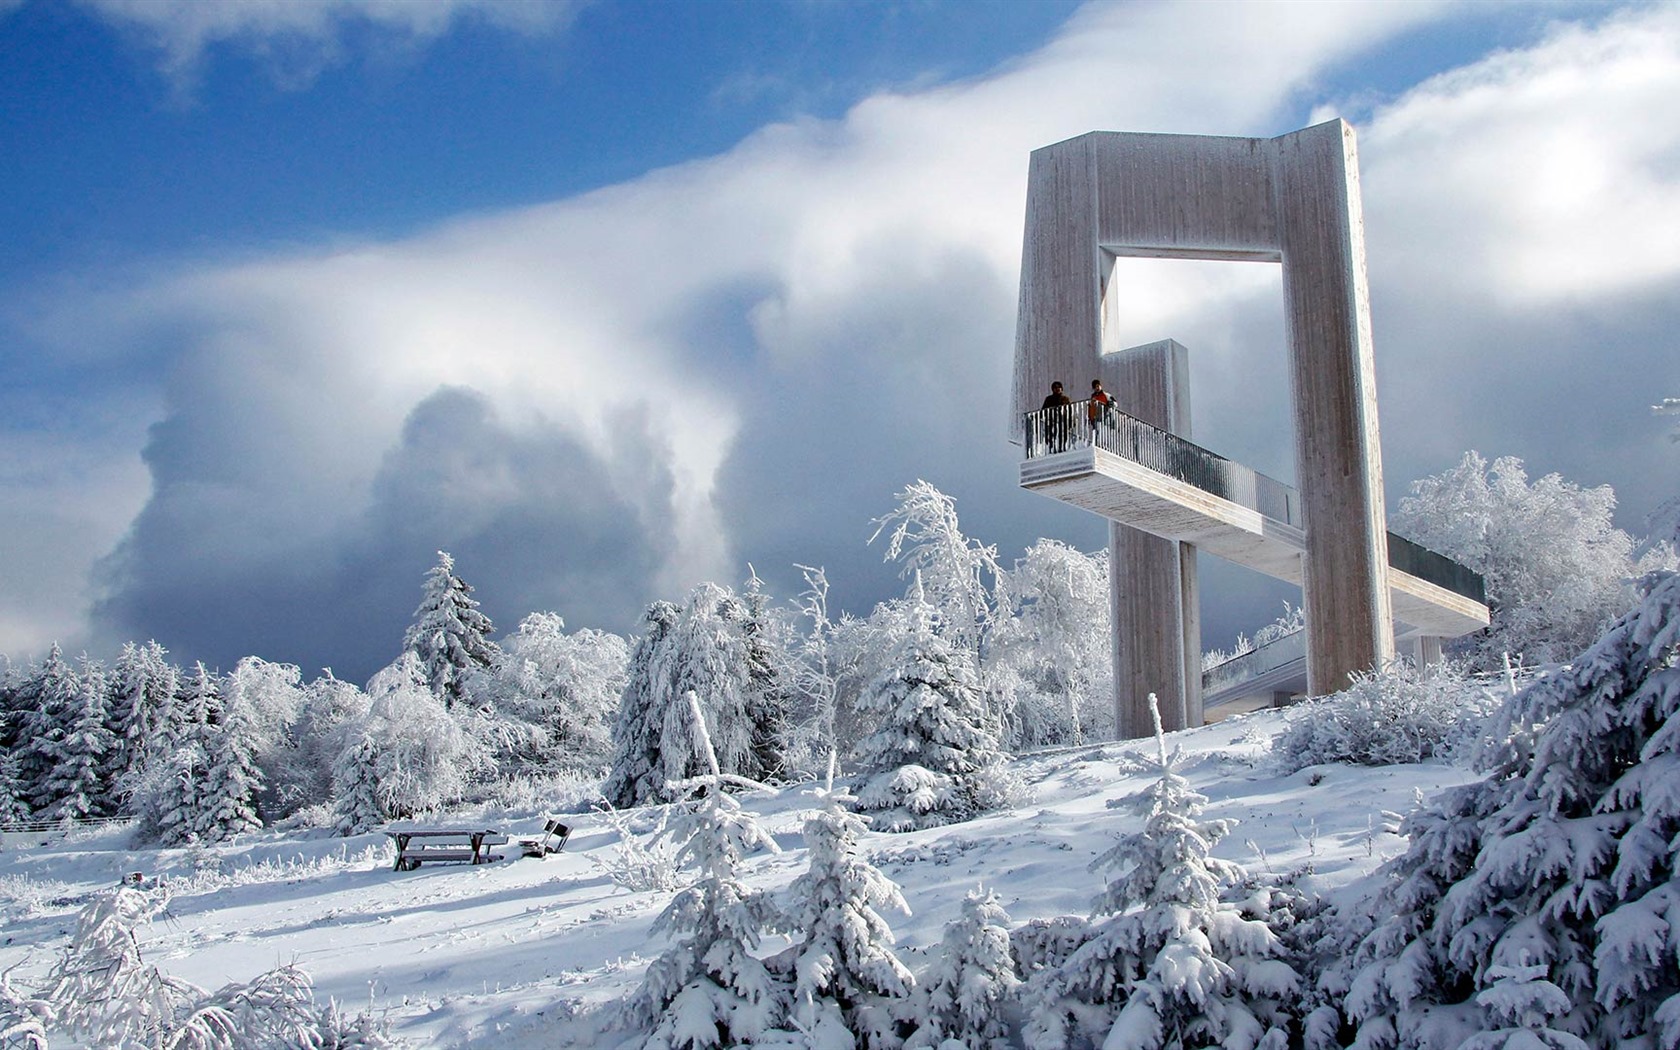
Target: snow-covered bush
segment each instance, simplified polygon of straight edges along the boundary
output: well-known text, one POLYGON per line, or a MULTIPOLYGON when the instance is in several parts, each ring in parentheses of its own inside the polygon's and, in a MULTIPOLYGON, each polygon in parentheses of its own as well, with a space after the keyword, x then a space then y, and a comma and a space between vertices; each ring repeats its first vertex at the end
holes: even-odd
POLYGON ((857 807, 878 829, 903 831, 966 819, 1005 802, 990 774, 1003 758, 996 740, 995 723, 986 706, 968 654, 935 633, 935 609, 912 598, 905 603, 910 625, 887 667, 858 699, 858 711, 872 718, 877 730, 858 745, 859 762, 869 775, 858 793, 857 807))
POLYGON ((1025 993, 1031 1016, 1026 1028, 1027 1044, 1037 1050, 1055 1050, 1085 1044, 1144 1050, 1219 1046, 1229 1050, 1285 1050, 1292 1003, 1301 983, 1270 924, 1270 898, 1265 892, 1248 892, 1238 901, 1223 896, 1246 878, 1239 865, 1211 857, 1211 848, 1229 830, 1229 821, 1200 818, 1205 801, 1174 768, 1175 756, 1169 756, 1156 712, 1160 775, 1153 787, 1128 801, 1147 815, 1143 832, 1126 836, 1091 865, 1117 871, 1095 903, 1094 915, 1103 918, 1091 937, 1058 966, 1035 975, 1025 993))
POLYGON ((373 1050, 397 1045, 367 1018, 346 1019, 334 1008, 322 1009, 314 1000, 308 975, 296 966, 282 966, 245 983, 232 983, 213 994, 142 961, 137 931, 167 909, 168 892, 123 887, 96 897, 79 913, 75 935, 47 977, 46 987, 37 998, 24 998, 8 988, 0 996, 0 1024, 6 1023, 8 1013, 25 1014, 17 1045, 45 1048, 47 1036, 58 1030, 89 1045, 114 1050, 272 1050, 361 1046, 373 1050), (31 1036, 30 1022, 40 1035, 31 1036))
POLYGON ((1336 762, 1370 765, 1413 763, 1449 753, 1475 741, 1496 701, 1490 692, 1444 665, 1420 671, 1399 663, 1379 673, 1359 676, 1346 690, 1291 707, 1287 727, 1274 738, 1273 753, 1285 773, 1318 764, 1336 762))
POLYGON ((645 836, 638 834, 625 814, 604 800, 598 808, 605 822, 618 836, 611 853, 604 859, 595 854, 588 854, 588 861, 613 883, 631 892, 669 892, 678 886, 677 851, 666 837, 669 815, 668 810, 660 809, 654 825, 645 836))
POLYGON ((1508 1028, 1562 1031, 1595 1048, 1680 1045, 1680 877, 1673 846, 1680 824, 1680 573, 1664 571, 1646 578, 1642 600, 1565 668, 1536 682, 1508 701, 1496 717, 1484 758, 1485 780, 1447 791, 1406 821, 1410 849, 1391 864, 1382 897, 1364 910, 1388 917, 1362 942, 1345 1004, 1364 1047, 1456 1048, 1476 1034, 1508 1028))
POLYGON ((1553 473, 1530 483, 1520 458, 1502 456, 1490 464, 1473 450, 1453 469, 1416 481, 1395 511, 1392 528, 1421 545, 1454 558, 1484 577, 1492 619, 1488 628, 1455 644, 1480 672, 1497 670, 1505 653, 1519 654, 1527 664, 1562 662, 1581 650, 1634 602, 1631 582, 1640 572, 1632 559, 1633 539, 1611 524, 1616 498, 1610 486, 1583 489, 1553 473))
POLYGON ((906 1045, 910 1048, 938 1048, 953 1039, 969 1050, 1000 1050, 1008 1045, 1006 1008, 1013 1000, 1019 984, 1012 955, 1008 915, 995 893, 977 890, 965 895, 960 918, 947 926, 942 939, 942 950, 917 990, 915 1014, 920 1025, 906 1045))

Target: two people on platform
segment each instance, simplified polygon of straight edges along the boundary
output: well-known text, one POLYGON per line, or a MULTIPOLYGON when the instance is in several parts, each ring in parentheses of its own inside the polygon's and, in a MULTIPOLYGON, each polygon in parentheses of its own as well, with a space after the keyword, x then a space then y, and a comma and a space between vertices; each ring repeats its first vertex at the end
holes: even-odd
MULTIPOLYGON (((1056 381, 1051 384, 1051 392, 1043 401, 1044 438, 1051 452, 1060 452, 1067 448, 1073 425, 1073 402, 1065 393, 1063 383, 1056 381)), ((1113 400, 1103 389, 1100 380, 1091 380, 1092 393, 1086 402, 1087 434, 1093 435, 1100 424, 1110 422, 1113 400)))

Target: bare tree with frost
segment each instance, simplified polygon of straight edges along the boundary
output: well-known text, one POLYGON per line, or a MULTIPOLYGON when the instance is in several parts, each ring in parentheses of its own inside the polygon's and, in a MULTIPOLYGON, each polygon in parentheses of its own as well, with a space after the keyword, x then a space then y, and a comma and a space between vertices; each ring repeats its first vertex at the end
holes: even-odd
POLYGON ((1114 730, 1111 686, 1109 572, 1106 551, 1087 555, 1058 540, 1039 539, 1006 575, 1003 588, 1009 599, 1009 616, 999 616, 991 656, 994 668, 1019 682, 1008 707, 1007 729, 1012 746, 1027 748, 1111 738, 1114 730))
POLYGON ((1059 965, 1036 975, 1025 993, 1030 1010, 1025 1039, 1034 1050, 1060 1050, 1069 1046, 1098 1045, 1144 1050, 1222 1047, 1226 1050, 1285 1050, 1291 1015, 1290 1000, 1300 991, 1300 977, 1283 957, 1283 946, 1267 921, 1270 902, 1264 890, 1235 902, 1224 895, 1245 877, 1240 865, 1212 857, 1211 849, 1229 830, 1231 821, 1201 817, 1206 800, 1175 769, 1176 756, 1168 754, 1152 693, 1161 776, 1147 791, 1127 801, 1147 818, 1142 832, 1126 836, 1092 863, 1093 869, 1109 868, 1116 873, 1095 903, 1094 916, 1101 918, 1092 935, 1059 965))
POLYGON ((430 689, 448 708, 465 698, 470 677, 495 663, 496 649, 490 638, 494 630, 491 620, 479 610, 479 603, 470 596, 473 589, 455 574, 452 555, 439 550, 437 565, 427 573, 422 601, 414 612, 414 621, 405 634, 403 646, 418 658, 430 689))
POLYGON ((985 636, 996 615, 998 582, 1004 574, 994 546, 981 544, 962 533, 953 499, 926 481, 918 480, 894 495, 899 504, 894 510, 872 522, 876 526, 869 542, 886 535, 885 560, 901 562, 900 577, 916 580, 923 597, 939 612, 939 631, 978 660, 984 657, 985 636))

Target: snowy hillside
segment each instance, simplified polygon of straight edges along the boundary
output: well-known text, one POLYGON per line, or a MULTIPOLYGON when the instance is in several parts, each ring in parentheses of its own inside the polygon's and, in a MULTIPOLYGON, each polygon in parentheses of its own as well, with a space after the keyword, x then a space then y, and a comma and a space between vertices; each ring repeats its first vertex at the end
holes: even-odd
MULTIPOLYGON (((230 843, 196 849, 133 849, 125 830, 56 835, 8 834, 0 858, 1 965, 16 986, 34 986, 72 932, 76 908, 132 871, 165 881, 174 893, 166 919, 140 931, 142 956, 171 974, 211 988, 293 962, 314 976, 318 995, 385 1016, 395 1034, 423 1047, 595 1045, 599 1039, 585 1009, 627 997, 667 942, 648 933, 670 893, 628 891, 613 884, 598 864, 611 861, 619 835, 596 813, 582 813, 565 853, 540 860, 516 856, 482 867, 440 863, 409 872, 392 871, 393 848, 382 833, 339 838, 328 832, 251 832, 230 843)), ((1014 921, 1087 913, 1104 880, 1087 866, 1122 834, 1141 830, 1141 816, 1105 803, 1143 790, 1155 777, 1152 741, 1040 752, 1014 761, 1034 801, 961 824, 902 834, 869 833, 862 844, 874 863, 901 887, 913 915, 890 915, 901 957, 915 970, 924 967, 967 892, 979 885, 995 890, 1014 921)), ((1258 872, 1300 873, 1306 886, 1345 899, 1368 891, 1370 872, 1405 848, 1392 814, 1411 811, 1419 794, 1475 779, 1466 768, 1443 762, 1377 767, 1317 766, 1280 776, 1268 755, 1284 714, 1263 712, 1168 737, 1184 754, 1183 773, 1210 801, 1206 815, 1239 821, 1215 852, 1258 872)), ((784 851, 748 857, 743 870, 755 886, 782 889, 806 868, 801 821, 816 804, 811 790, 793 787, 746 801, 784 851)), ((428 824, 494 827, 515 836, 539 833, 544 812, 471 810, 428 824)))

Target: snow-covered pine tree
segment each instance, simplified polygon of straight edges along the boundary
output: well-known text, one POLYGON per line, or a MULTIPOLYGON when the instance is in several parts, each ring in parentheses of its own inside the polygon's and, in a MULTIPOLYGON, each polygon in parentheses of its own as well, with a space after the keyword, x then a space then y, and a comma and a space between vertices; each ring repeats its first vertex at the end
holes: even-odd
POLYGON ((20 685, 16 701, 24 714, 18 733, 18 777, 28 804, 34 813, 45 813, 59 800, 49 785, 59 758, 59 747, 72 729, 79 710, 76 703, 79 694, 75 671, 64 658, 58 644, 54 643, 43 663, 25 676, 20 685))
POLYGON ((789 717, 793 695, 791 657, 769 609, 769 599, 755 573, 749 577, 745 593, 726 610, 739 623, 746 660, 744 711, 751 733, 751 764, 742 774, 758 780, 771 780, 784 774, 790 731, 789 717))
POLYGON ((1362 1047, 1456 1048, 1473 1034, 1509 1026, 1509 998, 1488 991, 1516 971, 1557 986, 1568 1005, 1544 1022, 1597 1048, 1680 1045, 1680 875, 1672 845, 1680 823, 1680 573, 1661 571, 1644 578, 1642 600, 1566 667, 1535 682, 1509 701, 1495 721, 1485 780, 1445 792, 1406 821, 1411 846, 1390 867, 1390 880, 1372 913, 1391 916, 1363 940, 1345 1003, 1362 1047))
POLYGON ((1500 965, 1488 968, 1486 977, 1490 984, 1475 996, 1478 1004, 1487 1009, 1489 1018, 1501 1027, 1477 1033, 1460 1044, 1459 1050, 1588 1050, 1586 1043, 1576 1036, 1552 1027, 1549 1019, 1569 1012, 1569 998, 1554 984, 1545 978, 1547 967, 1543 965, 1500 965))
POLYGON ((681 939, 649 966, 643 985, 627 1006, 631 1021, 652 1027, 643 1050, 708 1050, 715 1047, 734 1047, 759 1041, 787 1016, 789 989, 753 953, 772 918, 775 910, 764 891, 751 889, 740 879, 739 866, 745 854, 761 849, 779 853, 777 845, 728 790, 756 790, 764 785, 721 773, 706 734, 705 721, 694 692, 684 696, 697 746, 707 760, 708 774, 672 786, 677 797, 688 800, 678 818, 676 832, 684 841, 677 860, 696 869, 698 880, 677 894, 653 925, 651 933, 672 933, 681 939))
POLYGON ((138 819, 140 836, 166 846, 182 846, 197 843, 202 809, 201 785, 210 765, 203 746, 196 733, 181 740, 170 755, 148 765, 136 786, 132 805, 138 819))
POLYGON ((414 622, 405 633, 404 647, 418 657, 432 692, 449 708, 465 697, 469 677, 476 672, 490 668, 495 661, 496 649, 489 639, 494 629, 491 620, 478 610, 479 603, 469 596, 473 589, 454 573, 454 561, 450 554, 439 550, 437 565, 427 573, 422 601, 416 609, 414 622))
POLYGON ((806 820, 803 831, 809 858, 808 870, 792 882, 781 921, 782 930, 800 939, 770 960, 771 970, 794 980, 794 1018, 808 1045, 827 1046, 826 1038, 850 1033, 865 1050, 895 1047, 901 1042, 896 1017, 915 987, 915 978, 893 951, 894 934, 879 910, 887 907, 909 915, 909 909, 897 885, 871 864, 859 846, 864 823, 846 807, 850 797, 832 788, 832 762, 829 789, 822 793, 821 807, 806 820))
POLYGON ((56 760, 43 786, 42 797, 55 800, 40 812, 44 819, 72 821, 107 815, 112 809, 111 786, 113 777, 112 758, 117 743, 108 726, 106 675, 101 665, 84 656, 72 681, 74 692, 69 702, 73 720, 64 736, 53 743, 51 752, 56 760))
POLYGON ((955 647, 935 631, 935 609, 914 597, 905 600, 909 627, 886 667, 857 699, 857 710, 879 728, 859 744, 858 755, 862 768, 870 774, 858 794, 857 807, 878 830, 901 831, 964 820, 999 802, 988 774, 1003 757, 998 748, 994 721, 987 710, 968 652, 955 647))
POLYGON ((334 810, 335 826, 340 835, 347 836, 361 834, 380 826, 391 819, 379 781, 379 770, 382 762, 377 741, 365 731, 355 736, 342 751, 333 771, 334 810))
POLYGON ((0 824, 26 819, 29 812, 23 796, 22 789, 19 779, 17 757, 11 749, 0 750, 0 824))
POLYGON ((1282 957, 1282 945, 1266 920, 1270 901, 1265 893, 1251 894, 1240 904, 1222 898, 1222 892, 1245 878, 1241 866, 1210 856, 1213 845, 1229 831, 1230 822, 1200 817, 1206 800, 1175 769, 1176 754, 1169 756, 1152 693, 1161 776, 1149 789, 1128 801, 1147 816, 1142 832, 1126 836, 1094 861, 1091 868, 1117 871, 1095 902, 1096 933, 1058 966, 1035 975, 1025 992, 1030 1014, 1025 1042, 1035 1050, 1056 1050, 1086 1044, 1142 1050, 1213 1048, 1228 1050, 1284 1050, 1300 976, 1282 957))
POLYGON ((1010 918, 995 893, 978 889, 965 895, 960 917, 945 928, 941 951, 918 989, 916 1015, 921 1025, 907 1043, 908 1050, 936 1050, 952 1039, 969 1050, 1002 1050, 1009 1045, 1006 1007, 1014 1000, 1019 983, 1010 947, 1010 918))
POLYGON ((243 697, 229 697, 220 724, 204 727, 200 736, 208 764, 204 781, 199 790, 198 807, 194 829, 201 842, 218 842, 263 825, 257 810, 256 797, 262 786, 262 776, 253 756, 256 743, 252 711, 243 697))
POLYGON ((192 740, 198 740, 201 728, 219 722, 222 716, 222 699, 216 676, 199 660, 190 671, 180 677, 174 704, 176 724, 173 743, 178 746, 192 740))
POLYGON ((147 762, 167 755, 172 748, 179 727, 174 698, 179 686, 180 671, 167 660, 167 651, 154 640, 141 645, 125 642, 110 673, 110 719, 117 746, 116 765, 124 787, 130 788, 147 762))
POLYGON ((668 691, 659 684, 656 660, 680 613, 675 605, 659 600, 650 605, 643 616, 644 630, 631 652, 626 686, 621 697, 612 735, 614 748, 611 769, 601 791, 608 803, 621 809, 664 799, 664 785, 661 773, 660 745, 666 713, 662 702, 669 699, 668 691))

